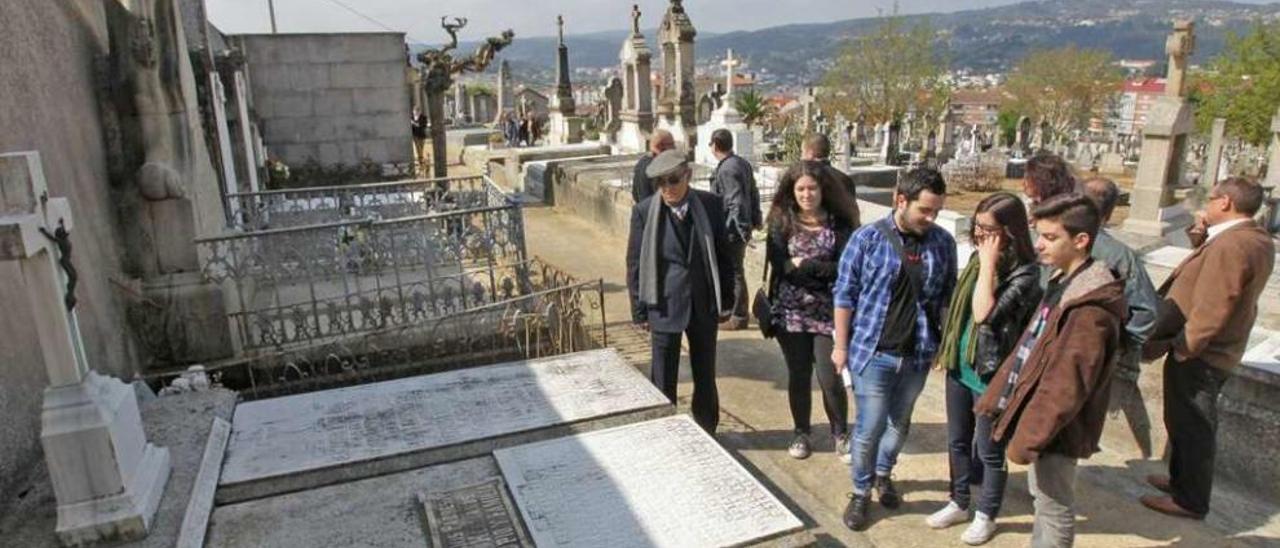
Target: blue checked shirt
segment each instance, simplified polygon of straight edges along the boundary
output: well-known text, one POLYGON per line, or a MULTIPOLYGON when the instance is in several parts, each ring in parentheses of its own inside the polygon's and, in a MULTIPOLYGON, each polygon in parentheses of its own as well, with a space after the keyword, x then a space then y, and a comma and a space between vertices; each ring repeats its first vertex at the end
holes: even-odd
MULTIPOLYGON (((874 225, 865 225, 852 235, 841 256, 837 280, 833 289, 835 307, 853 310, 848 359, 848 370, 856 375, 862 371, 876 351, 887 314, 893 284, 901 267, 901 257, 894 247, 874 225)), ((919 368, 928 367, 938 349, 941 326, 930 325, 930 320, 943 321, 943 309, 950 300, 958 276, 955 240, 947 231, 935 225, 928 230, 921 243, 923 286, 917 323, 915 356, 905 356, 907 364, 919 368)), ((897 230, 890 215, 875 223, 887 223, 892 234, 897 230)))

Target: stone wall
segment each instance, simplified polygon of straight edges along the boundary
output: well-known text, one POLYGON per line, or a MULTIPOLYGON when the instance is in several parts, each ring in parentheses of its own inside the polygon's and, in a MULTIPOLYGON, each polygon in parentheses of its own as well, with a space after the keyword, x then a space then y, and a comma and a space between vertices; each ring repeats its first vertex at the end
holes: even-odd
MULTIPOLYGON (((102 1, 72 1, 14 0, 4 2, 0 24, 0 121, 0 152, 40 151, 51 195, 69 198, 74 217, 73 260, 79 272, 77 312, 86 350, 94 369, 117 376, 132 377, 137 355, 126 332, 124 294, 113 282, 127 278, 122 272, 123 239, 116 218, 117 191, 108 184, 108 171, 95 74, 95 59, 107 53, 107 25, 102 1)), ((14 480, 25 476, 40 460, 39 436, 42 393, 47 381, 29 311, 13 303, 27 302, 10 263, 0 269, 0 301, 6 310, 0 316, 0 426, 0 509, 8 503, 14 480)))
POLYGON ((408 78, 403 33, 350 33, 346 34, 307 34, 239 35, 229 37, 232 43, 240 44, 246 54, 253 108, 259 119, 269 157, 281 159, 290 166, 298 166, 314 160, 325 166, 340 164, 352 166, 367 160, 377 163, 411 163, 413 159, 411 131, 411 86, 408 78))

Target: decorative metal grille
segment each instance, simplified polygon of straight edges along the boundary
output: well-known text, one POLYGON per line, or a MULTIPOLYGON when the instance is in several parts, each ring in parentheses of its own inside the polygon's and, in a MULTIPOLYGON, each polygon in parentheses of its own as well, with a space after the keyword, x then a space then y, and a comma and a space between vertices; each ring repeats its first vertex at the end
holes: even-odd
POLYGON ((227 198, 232 220, 232 228, 244 231, 257 231, 356 220, 389 219, 505 205, 509 202, 503 192, 483 176, 398 181, 381 183, 316 187, 229 194, 227 198))
POLYGON ((589 350, 607 346, 603 280, 579 282, 553 268, 536 262, 542 281, 551 287, 414 323, 388 327, 332 339, 325 343, 261 353, 208 367, 216 381, 237 390, 247 399, 264 398, 450 370, 470 366, 589 350))
POLYGON ((321 342, 330 337, 406 324, 521 295, 542 283, 525 262, 523 223, 518 204, 504 205, 378 221, 362 220, 250 232, 197 240, 206 279, 221 284, 229 294, 229 314, 242 350, 321 342))

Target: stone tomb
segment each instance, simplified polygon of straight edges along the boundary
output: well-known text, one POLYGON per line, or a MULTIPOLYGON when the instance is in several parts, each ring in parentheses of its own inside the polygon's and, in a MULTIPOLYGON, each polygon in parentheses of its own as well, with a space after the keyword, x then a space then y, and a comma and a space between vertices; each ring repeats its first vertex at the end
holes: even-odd
POLYGON ((673 411, 667 399, 613 349, 607 349, 482 367, 244 403, 237 407, 217 499, 222 504, 482 455, 496 448, 666 415, 673 411))
POLYGON ((688 416, 680 415, 569 437, 494 451, 494 455, 536 545, 543 547, 733 546, 761 542, 801 530, 804 524, 688 416))
POLYGON ((492 478, 478 484, 460 487, 432 495, 421 491, 417 496, 427 528, 432 548, 470 548, 480 546, 510 548, 530 548, 534 546, 529 539, 507 494, 502 478, 492 478))

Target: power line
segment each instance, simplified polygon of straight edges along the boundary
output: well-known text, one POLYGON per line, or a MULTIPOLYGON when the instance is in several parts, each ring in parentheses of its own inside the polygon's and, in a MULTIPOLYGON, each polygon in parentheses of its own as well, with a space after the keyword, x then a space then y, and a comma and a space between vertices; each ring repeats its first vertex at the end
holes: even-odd
POLYGON ((417 38, 410 35, 405 31, 401 31, 391 27, 374 18, 359 11, 339 0, 326 0, 329 2, 385 30, 393 32, 404 32, 411 43, 420 44, 425 43, 418 40, 417 38))

